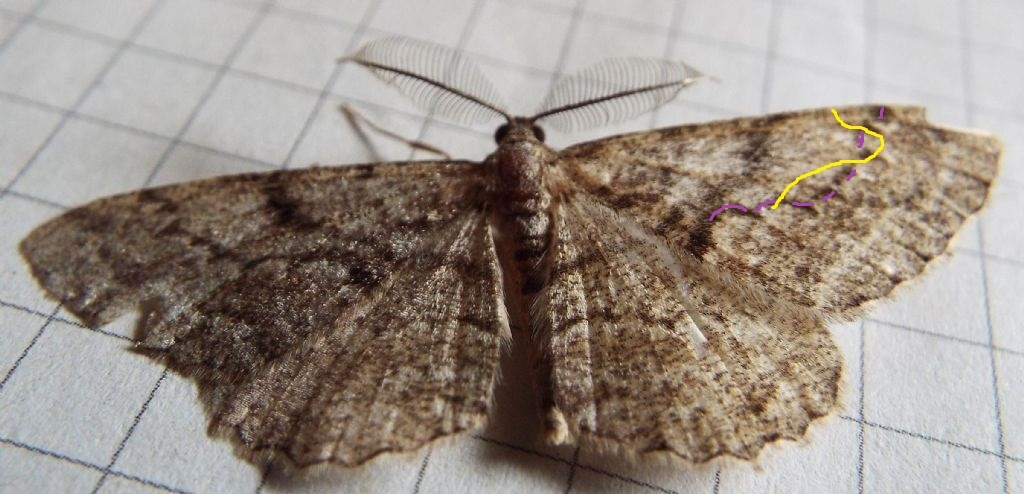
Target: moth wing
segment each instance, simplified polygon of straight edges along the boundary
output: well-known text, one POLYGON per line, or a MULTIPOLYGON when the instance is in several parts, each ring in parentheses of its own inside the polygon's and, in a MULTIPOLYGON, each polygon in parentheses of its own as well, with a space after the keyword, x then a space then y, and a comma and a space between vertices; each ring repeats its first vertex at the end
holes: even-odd
POLYGON ((488 228, 482 169, 477 163, 418 162, 300 170, 232 176, 146 190, 103 199, 68 212, 33 231, 20 246, 41 286, 92 327, 137 308, 142 350, 197 381, 211 417, 211 431, 234 437, 241 455, 254 459, 286 457, 299 467, 327 461, 355 466, 380 453, 413 450, 434 439, 483 426, 490 405, 502 342, 509 338, 498 264, 488 228))
POLYGON ((753 460, 765 444, 780 438, 799 438, 813 419, 829 413, 836 402, 842 359, 821 318, 807 309, 759 297, 725 277, 714 267, 691 258, 675 259, 666 245, 586 192, 561 196, 558 206, 549 284, 539 293, 532 317, 545 352, 550 378, 546 412, 549 440, 557 443, 578 441, 628 455, 665 451, 692 462, 703 462, 724 454, 753 460))
POLYGON ((760 286, 767 297, 822 311, 829 316, 849 319, 864 303, 884 297, 897 286, 919 274, 930 261, 943 253, 964 221, 983 206, 998 169, 1002 146, 998 139, 988 134, 947 129, 929 123, 920 107, 887 106, 882 120, 877 106, 838 108, 839 116, 852 125, 863 125, 884 135, 885 150, 867 164, 839 166, 804 179, 790 191, 778 209, 752 212, 760 202, 775 201, 786 185, 804 173, 840 159, 866 159, 880 143, 868 135, 861 149, 856 147, 860 132, 842 128, 827 109, 804 111, 678 127, 618 136, 574 146, 562 151, 562 166, 569 182, 624 217, 628 217, 666 241, 677 258, 692 257, 732 277, 737 283, 760 286), (726 204, 744 205, 749 212, 726 210, 709 221, 712 212, 726 204), (813 202, 813 207, 792 207, 790 201, 813 202), (822 201, 832 190, 837 193, 826 202, 822 201))

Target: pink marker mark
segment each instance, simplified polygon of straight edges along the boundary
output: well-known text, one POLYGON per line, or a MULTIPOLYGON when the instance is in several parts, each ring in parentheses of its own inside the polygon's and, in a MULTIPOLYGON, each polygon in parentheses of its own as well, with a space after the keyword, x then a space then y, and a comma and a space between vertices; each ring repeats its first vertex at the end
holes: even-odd
POLYGON ((883 119, 884 109, 884 107, 881 107, 878 119, 880 120, 883 119))
MULTIPOLYGON (((747 212, 747 209, 741 205, 733 204, 726 204, 712 213, 708 222, 714 221, 715 216, 727 209, 738 209, 747 212)), ((769 200, 759 203, 752 211, 756 213, 766 206, 774 204, 774 201, 769 200)), ((797 207, 814 207, 814 202, 803 202, 793 201, 790 205, 797 207)), ((837 193, 833 190, 822 198, 822 203, 826 202, 837 193)), ((856 175, 856 169, 852 169, 844 181, 849 181, 856 175)), ((880 120, 882 115, 883 107, 880 112, 880 120)), ((860 140, 863 141, 863 131, 860 140)))
POLYGON ((765 206, 774 204, 774 201, 770 200, 769 200, 758 204, 756 208, 752 211, 754 212, 758 212, 765 206))
POLYGON ((717 214, 727 209, 739 209, 743 211, 743 212, 747 212, 747 209, 741 205, 725 204, 720 208, 712 213, 710 219, 709 217, 709 222, 713 220, 717 214))

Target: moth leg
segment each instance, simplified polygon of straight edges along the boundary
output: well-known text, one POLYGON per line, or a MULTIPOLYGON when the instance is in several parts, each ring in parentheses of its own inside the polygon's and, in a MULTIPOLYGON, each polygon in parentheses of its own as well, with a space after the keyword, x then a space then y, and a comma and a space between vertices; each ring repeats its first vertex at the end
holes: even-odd
POLYGON ((401 142, 413 149, 420 150, 435 154, 446 160, 452 160, 451 156, 444 151, 421 141, 406 138, 398 134, 383 128, 373 122, 365 116, 355 111, 350 105, 342 103, 338 108, 341 112, 356 131, 359 137, 372 152, 375 160, 380 161, 382 160, 365 131, 366 128, 397 141, 401 142))

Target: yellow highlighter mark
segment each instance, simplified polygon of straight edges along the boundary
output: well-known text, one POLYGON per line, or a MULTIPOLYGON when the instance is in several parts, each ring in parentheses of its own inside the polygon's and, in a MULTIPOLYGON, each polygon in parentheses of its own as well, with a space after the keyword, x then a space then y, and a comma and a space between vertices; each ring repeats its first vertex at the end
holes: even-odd
POLYGON ((854 160, 850 159, 836 161, 822 166, 814 170, 801 175, 786 186, 774 203, 771 209, 776 209, 785 197, 791 188, 804 179, 836 166, 847 164, 861 164, 866 163, 878 156, 885 146, 884 139, 882 135, 862 126, 852 126, 844 122, 840 117, 835 109, 831 109, 835 118, 842 127, 852 130, 860 130, 879 139, 880 143, 879 147, 868 158, 854 160))

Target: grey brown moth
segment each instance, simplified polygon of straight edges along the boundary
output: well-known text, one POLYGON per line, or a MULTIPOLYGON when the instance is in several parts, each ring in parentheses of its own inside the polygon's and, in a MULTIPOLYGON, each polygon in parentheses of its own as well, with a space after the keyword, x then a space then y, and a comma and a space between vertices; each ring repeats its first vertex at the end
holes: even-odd
POLYGON ((371 43, 346 59, 365 67, 437 114, 469 122, 502 117, 495 151, 481 163, 452 160, 381 163, 230 176, 143 190, 98 200, 65 213, 34 230, 21 244, 21 251, 44 290, 92 328, 132 311, 140 312, 138 349, 197 381, 214 433, 233 438, 240 454, 252 460, 281 459, 301 467, 326 462, 356 466, 381 453, 416 450, 435 439, 481 428, 488 417, 503 347, 514 337, 528 343, 546 439, 557 444, 580 442, 629 456, 660 452, 696 463, 726 455, 753 460, 768 442, 802 437, 810 422, 835 410, 843 362, 826 324, 859 316, 869 302, 887 297, 944 253, 964 221, 983 207, 997 171, 1002 146, 994 136, 930 125, 922 108, 886 105, 884 121, 875 105, 840 108, 844 120, 874 127, 887 138, 886 151, 844 186, 848 170, 836 168, 801 182, 789 197, 813 201, 841 185, 841 192, 823 206, 723 215, 709 223, 707 214, 724 203, 752 204, 776 196, 786 183, 814 165, 870 150, 871 140, 858 151, 851 132, 835 125, 827 108, 617 135, 556 151, 544 144, 543 126, 569 130, 619 121, 659 107, 702 76, 686 64, 644 59, 612 59, 560 80, 533 117, 514 117, 503 111, 493 86, 465 56, 442 47, 392 37, 371 43))

